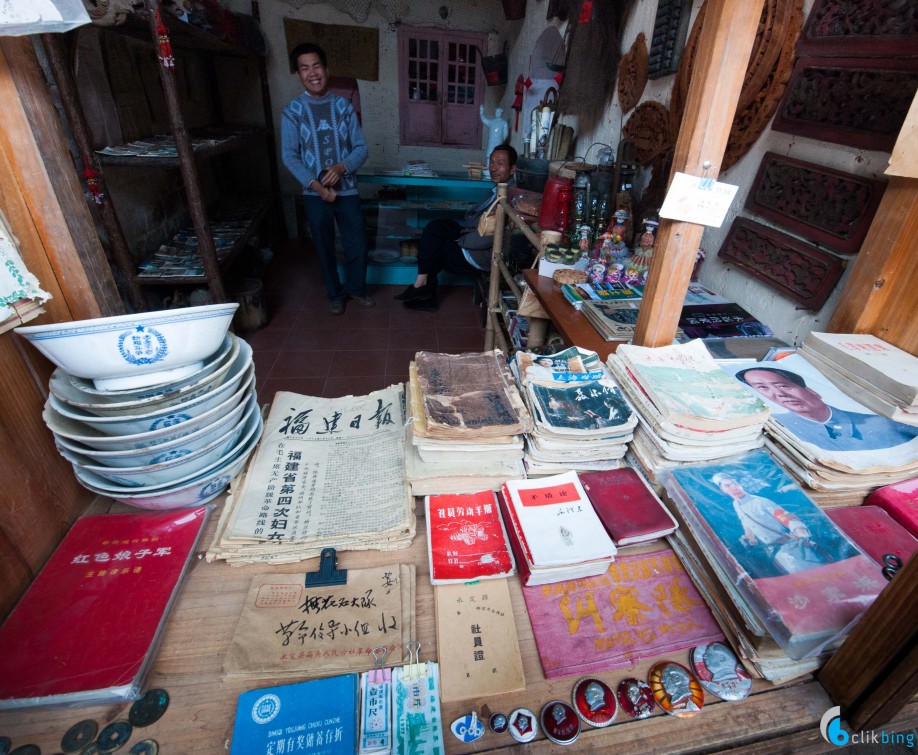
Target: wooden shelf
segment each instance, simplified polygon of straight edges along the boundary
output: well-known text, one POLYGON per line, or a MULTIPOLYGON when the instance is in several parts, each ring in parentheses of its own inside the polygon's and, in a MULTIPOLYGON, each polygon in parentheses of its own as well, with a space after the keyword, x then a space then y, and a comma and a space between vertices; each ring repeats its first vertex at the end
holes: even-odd
MULTIPOLYGON (((245 132, 223 137, 192 136, 192 140, 197 139, 213 139, 216 143, 195 145, 193 150, 196 158, 201 159, 211 159, 243 147, 265 138, 265 130, 261 128, 252 128, 245 132)), ((100 164, 107 166, 173 168, 181 166, 181 158, 177 155, 153 155, 149 156, 127 155, 115 155, 96 151, 100 164)))
MULTIPOLYGON (((249 49, 241 45, 226 41, 195 25, 181 20, 167 11, 162 11, 161 16, 169 32, 171 43, 174 48, 247 58, 263 56, 267 53, 249 49)), ((123 24, 106 31, 122 34, 150 43, 150 37, 148 16, 146 11, 139 11, 128 16, 123 24)))

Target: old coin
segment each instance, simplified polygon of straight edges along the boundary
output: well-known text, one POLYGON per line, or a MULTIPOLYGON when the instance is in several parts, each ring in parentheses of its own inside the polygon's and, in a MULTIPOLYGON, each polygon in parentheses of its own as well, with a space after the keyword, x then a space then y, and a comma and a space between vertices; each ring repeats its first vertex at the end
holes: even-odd
POLYGON ((98 730, 98 725, 95 720, 87 719, 79 722, 70 727, 61 739, 61 749, 66 753, 75 753, 86 747, 95 737, 98 730))
POLYGON ((148 739, 135 743, 129 751, 129 755, 157 755, 158 751, 158 743, 152 739, 148 739))
POLYGON ((5 736, 0 736, 0 755, 8 755, 12 746, 12 742, 10 738, 5 736))
POLYGON ((582 721, 594 727, 601 728, 611 725, 617 715, 617 707, 614 693, 608 685, 600 679, 592 677, 586 677, 577 681, 572 691, 572 702, 575 712, 582 721))
POLYGON ((727 701, 739 701, 748 696, 752 688, 752 680, 730 648, 721 642, 709 642, 695 647, 691 654, 692 668, 703 689, 727 701))
POLYGON ((111 753, 123 746, 130 738, 133 728, 129 722, 124 720, 117 720, 102 729, 98 736, 96 744, 99 753, 111 753))
POLYGON ((18 747, 11 751, 8 755, 41 755, 41 749, 37 745, 31 744, 27 744, 18 747))
POLYGON ((143 727, 151 725, 162 717, 169 705, 169 695, 164 689, 149 689, 140 699, 133 703, 130 709, 128 719, 132 726, 143 727))
POLYGON ((702 709, 704 702, 704 693, 698 681, 686 667, 672 661, 662 661, 651 667, 648 676, 650 686, 657 704, 666 712, 676 717, 687 718, 697 715, 702 709))
POLYGON ((653 692, 645 681, 635 678, 625 678, 619 684, 617 690, 618 702, 624 712, 631 717, 637 719, 644 719, 651 715, 655 706, 653 692))
POLYGON ((580 719, 574 709, 568 704, 562 701, 556 700, 546 703, 541 712, 540 723, 547 738, 558 744, 565 745, 571 744, 579 737, 581 729, 580 719))

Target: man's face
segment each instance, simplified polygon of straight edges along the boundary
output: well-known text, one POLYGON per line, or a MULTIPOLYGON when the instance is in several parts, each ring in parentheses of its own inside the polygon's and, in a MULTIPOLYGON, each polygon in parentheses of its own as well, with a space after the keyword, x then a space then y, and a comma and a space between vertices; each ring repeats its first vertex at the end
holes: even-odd
POLYGON ((515 172, 515 166, 511 166, 508 154, 506 150, 496 150, 490 155, 489 166, 489 171, 491 179, 494 183, 506 183, 515 172))
POLYGON ((773 402, 804 417, 818 421, 825 421, 831 412, 818 393, 811 389, 797 384, 780 374, 764 370, 751 370, 745 373, 744 378, 747 384, 763 396, 773 402))
POLYGON ((741 498, 745 495, 745 491, 739 483, 731 478, 724 478, 719 484, 720 489, 726 494, 735 499, 741 498))
POLYGON ((305 53, 297 58, 297 76, 309 94, 315 96, 322 96, 327 92, 328 82, 327 70, 316 53, 305 53))

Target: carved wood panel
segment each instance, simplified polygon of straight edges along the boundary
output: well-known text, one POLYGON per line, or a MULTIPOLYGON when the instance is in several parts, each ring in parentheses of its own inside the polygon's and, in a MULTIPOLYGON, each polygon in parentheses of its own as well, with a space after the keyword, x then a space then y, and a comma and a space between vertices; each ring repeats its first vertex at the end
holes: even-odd
POLYGON ((670 128, 670 117, 669 112, 665 106, 657 102, 649 100, 640 104, 631 115, 622 130, 622 138, 634 140, 635 160, 644 167, 675 144, 675 140, 670 128))
POLYGON ((622 58, 619 64, 618 80, 617 87, 619 101, 623 114, 628 112, 638 104, 648 81, 648 53, 644 33, 639 33, 629 51, 622 58))
POLYGON ((746 200, 745 208, 810 241, 825 246, 842 254, 856 254, 860 248, 886 187, 883 182, 768 152, 764 156, 746 200))
POLYGON ((918 87, 918 58, 880 59, 858 58, 811 58, 799 58, 772 126, 775 130, 870 150, 891 151, 918 87))
POLYGON ((845 268, 845 262, 829 253, 774 229, 738 216, 734 221, 718 253, 725 262, 736 264, 738 268, 803 306, 807 310, 819 310, 838 282, 845 268))
POLYGON ((918 4, 910 0, 861 0, 854 2, 842 0, 816 0, 811 10, 798 46, 798 53, 803 56, 827 55, 834 56, 875 56, 879 57, 914 56, 918 50, 918 4))

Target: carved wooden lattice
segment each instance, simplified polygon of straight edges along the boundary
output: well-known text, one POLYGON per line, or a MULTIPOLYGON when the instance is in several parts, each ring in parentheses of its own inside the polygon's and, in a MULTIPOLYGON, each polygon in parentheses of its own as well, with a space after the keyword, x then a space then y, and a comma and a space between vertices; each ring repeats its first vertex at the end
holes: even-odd
POLYGON ((881 57, 914 56, 918 50, 918 4, 910 0, 858 0, 854 2, 839 0, 816 0, 810 13, 798 46, 798 54, 805 56, 827 55, 834 56, 876 56, 881 57))
POLYGON ((640 100, 648 80, 648 54, 644 33, 639 33, 629 51, 622 58, 619 65, 617 88, 620 106, 624 115, 635 107, 640 100))
POLYGON ((634 140, 635 160, 641 165, 646 166, 673 145, 675 141, 670 130, 670 121, 668 109, 658 102, 646 101, 639 105, 625 124, 622 130, 622 138, 634 140))
POLYGON ((826 246, 842 254, 856 254, 864 240, 885 188, 882 182, 769 152, 764 155, 758 172, 746 200, 746 209, 774 222, 809 241, 826 246))
POLYGON ((891 151, 918 87, 918 59, 799 58, 773 124, 775 130, 866 149, 891 151))
POLYGON ((827 252, 764 225, 739 217, 734 222, 718 253, 725 262, 732 263, 745 272, 810 310, 818 310, 825 302, 840 278, 845 267, 844 261, 827 252))

